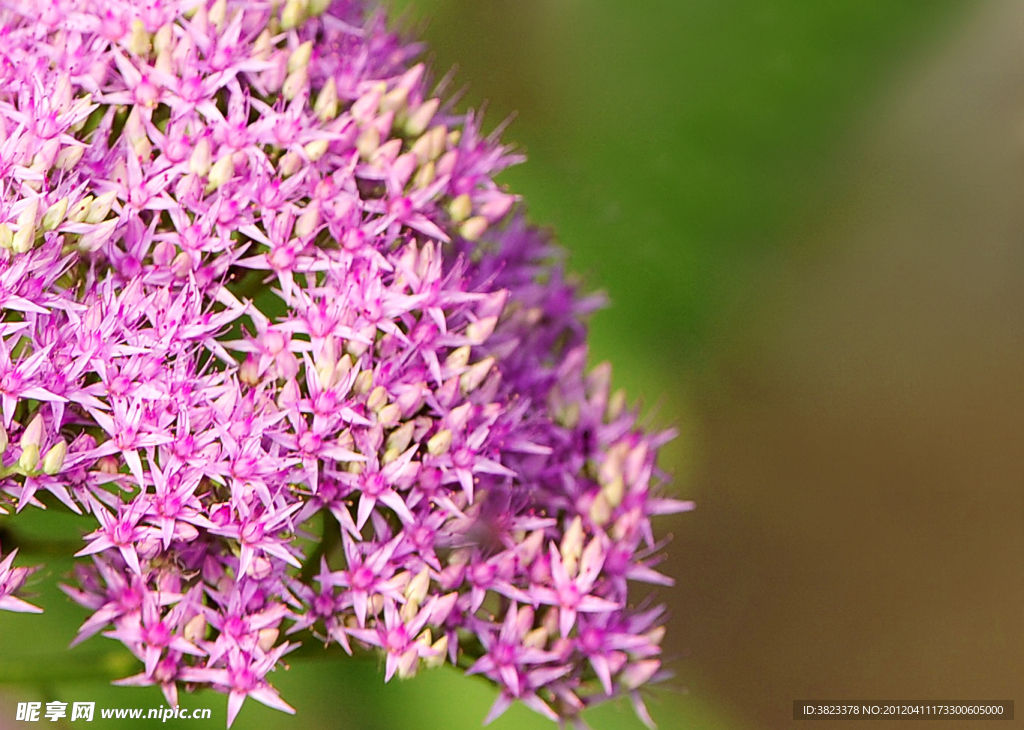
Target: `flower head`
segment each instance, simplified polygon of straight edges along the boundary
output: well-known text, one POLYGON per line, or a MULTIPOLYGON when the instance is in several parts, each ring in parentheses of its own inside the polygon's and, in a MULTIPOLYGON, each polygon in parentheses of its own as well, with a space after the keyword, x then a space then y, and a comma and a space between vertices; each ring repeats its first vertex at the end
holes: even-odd
MULTIPOLYGON (((663 497, 654 456, 669 434, 645 432, 611 387, 607 368, 586 371, 585 318, 601 299, 580 296, 563 275, 556 251, 493 177, 519 158, 430 91, 417 46, 405 44, 359 1, 110 2, 13 0, 0 11, 0 380, 0 509, 41 506, 40 491, 96 521, 78 555, 91 557, 66 592, 91 612, 78 639, 100 632, 123 643, 143 664, 124 684, 159 684, 171 702, 180 683, 211 686, 229 694, 229 724, 247 698, 291 712, 266 677, 307 634, 351 650, 376 648, 386 655, 385 679, 449 662, 486 676, 502 688, 493 716, 516 698, 554 719, 572 719, 588 705, 638 688, 659 674, 660 611, 639 611, 631 581, 660 583, 651 518, 691 506, 663 497)), ((28 573, 0 562, 0 608, 35 609, 12 595, 28 573)))

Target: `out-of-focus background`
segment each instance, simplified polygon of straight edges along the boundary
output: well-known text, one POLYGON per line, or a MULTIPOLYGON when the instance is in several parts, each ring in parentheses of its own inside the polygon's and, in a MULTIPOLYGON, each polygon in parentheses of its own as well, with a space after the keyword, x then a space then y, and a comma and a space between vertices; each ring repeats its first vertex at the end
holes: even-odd
MULTIPOLYGON (((1022 568, 1024 427, 1024 1, 1002 0, 393 0, 408 27, 425 36, 439 74, 456 64, 467 105, 487 104, 487 128, 518 112, 503 136, 531 158, 503 179, 526 199, 534 221, 552 226, 590 287, 607 291, 614 305, 593 320, 593 359, 614 362, 616 383, 638 399, 652 424, 677 426, 682 434, 663 454, 662 466, 676 474, 674 494, 698 502, 697 511, 662 522, 661 533, 675 533, 665 568, 678 586, 661 594, 673 611, 666 646, 677 679, 648 700, 660 727, 743 730, 791 727, 792 701, 947 701, 1024 700, 1024 572, 1022 568)), ((478 727, 495 693, 486 684, 441 670, 385 686, 372 665, 306 661, 275 680, 301 714, 292 719, 248 702, 235 727, 454 730, 478 727)), ((81 613, 51 594, 45 618, 3 615, 0 661, 31 650, 61 657, 81 613)), ((55 658, 48 696, 95 700, 107 706, 157 706, 159 693, 64 682, 55 658)), ((597 730, 640 728, 627 705, 613 705, 588 715, 597 730)), ((498 729, 547 728, 550 724, 518 706, 494 724, 498 729)), ((213 728, 224 722, 224 697, 207 694, 184 698, 184 706, 214 708, 213 728)), ((13 703, 27 692, 0 699, 0 727, 14 726, 13 703)), ((898 721, 857 726, 911 727, 898 721)))

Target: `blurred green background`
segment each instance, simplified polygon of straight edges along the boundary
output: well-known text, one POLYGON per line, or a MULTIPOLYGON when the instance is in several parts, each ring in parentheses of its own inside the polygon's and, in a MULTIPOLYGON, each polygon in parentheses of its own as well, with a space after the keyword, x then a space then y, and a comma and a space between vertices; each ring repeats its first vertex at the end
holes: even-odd
MULTIPOLYGON (((437 0, 394 0, 402 24, 425 38, 438 76, 454 65, 468 105, 487 104, 487 130, 516 113, 503 137, 530 157, 502 179, 527 201, 533 221, 552 227, 590 288, 607 291, 613 305, 593 319, 593 361, 612 360, 616 378, 657 426, 675 425, 682 434, 663 454, 662 465, 675 475, 673 493, 698 502, 698 511, 664 521, 660 531, 675 533, 666 570, 679 584, 661 594, 673 611, 665 650, 678 678, 649 701, 661 728, 790 728, 793 700, 968 701, 1018 698, 1023 676, 1021 547, 1024 411, 1024 43, 1024 4, 1016 0, 437 0)), ((303 661, 274 682, 300 713, 292 719, 248 701, 238 728, 457 729, 478 727, 495 693, 485 684, 441 670, 384 686, 379 673, 361 663, 303 661)), ((45 618, 0 615, 1 657, 46 651, 57 676, 80 612, 53 594, 45 618)), ((48 696, 119 706, 156 706, 159 693, 51 680, 48 696)), ((596 729, 640 728, 626 704, 597 709, 587 718, 596 729)), ((493 725, 497 728, 547 728, 548 723, 517 706, 493 725)), ((214 708, 214 727, 224 722, 224 698, 206 693, 184 699, 185 706, 214 708)), ((13 701, 38 694, 26 688, 0 700, 0 728, 14 725, 13 701)), ((75 651, 102 652, 113 643, 99 638, 75 651)))

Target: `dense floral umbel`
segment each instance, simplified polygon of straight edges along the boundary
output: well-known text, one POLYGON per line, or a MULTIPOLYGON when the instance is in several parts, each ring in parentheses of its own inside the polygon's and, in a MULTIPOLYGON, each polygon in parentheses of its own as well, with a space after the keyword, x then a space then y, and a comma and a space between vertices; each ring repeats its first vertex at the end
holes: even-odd
MULTIPOLYGON (((228 694, 229 724, 247 697, 291 713, 267 678, 299 641, 335 643, 348 652, 377 648, 385 656, 385 679, 450 662, 500 687, 492 718, 517 699, 554 720, 575 722, 585 706, 628 692, 646 719, 637 689, 659 676, 662 608, 635 594, 635 583, 661 583, 650 518, 690 507, 659 496, 655 454, 668 435, 643 432, 620 394, 610 394, 608 367, 585 372, 585 316, 601 302, 577 296, 544 235, 527 225, 492 176, 518 159, 428 91, 416 46, 404 45, 356 0, 180 1, 12 0, 0 12, 0 402, 3 414, 0 508, 63 507, 93 519, 70 595, 91 611, 75 642, 101 632, 127 646, 140 660, 140 670, 121 684, 160 685, 172 705, 180 687, 212 686, 228 694)), ((12 593, 26 577, 9 556, 0 563, 0 608, 32 610, 12 593)))

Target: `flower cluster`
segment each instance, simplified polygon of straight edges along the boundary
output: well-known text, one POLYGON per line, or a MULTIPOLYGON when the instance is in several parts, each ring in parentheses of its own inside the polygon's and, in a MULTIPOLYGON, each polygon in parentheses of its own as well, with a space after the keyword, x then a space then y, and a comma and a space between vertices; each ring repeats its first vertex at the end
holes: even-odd
MULTIPOLYGON (((663 607, 637 598, 630 582, 663 583, 650 518, 691 506, 659 495, 656 450, 670 435, 643 431, 602 365, 587 373, 584 318, 601 301, 579 296, 545 235, 525 224, 515 199, 492 178, 518 158, 429 90, 417 46, 404 44, 359 0, 148 0, 12 0, 0 12, 0 510, 60 506, 93 520, 69 594, 91 612, 75 642, 99 633, 122 642, 140 661, 140 671, 120 683, 161 686, 172 705, 180 688, 213 687, 229 695, 229 725, 247 697, 290 713, 267 677, 302 640, 384 653, 387 679, 448 662, 490 679, 501 689, 492 717, 518 699, 556 721, 572 721, 590 704, 628 692, 646 717, 637 689, 660 674, 663 607)), ((32 610, 14 595, 27 569, 11 569, 12 553, 0 565, 0 608, 32 610)))

